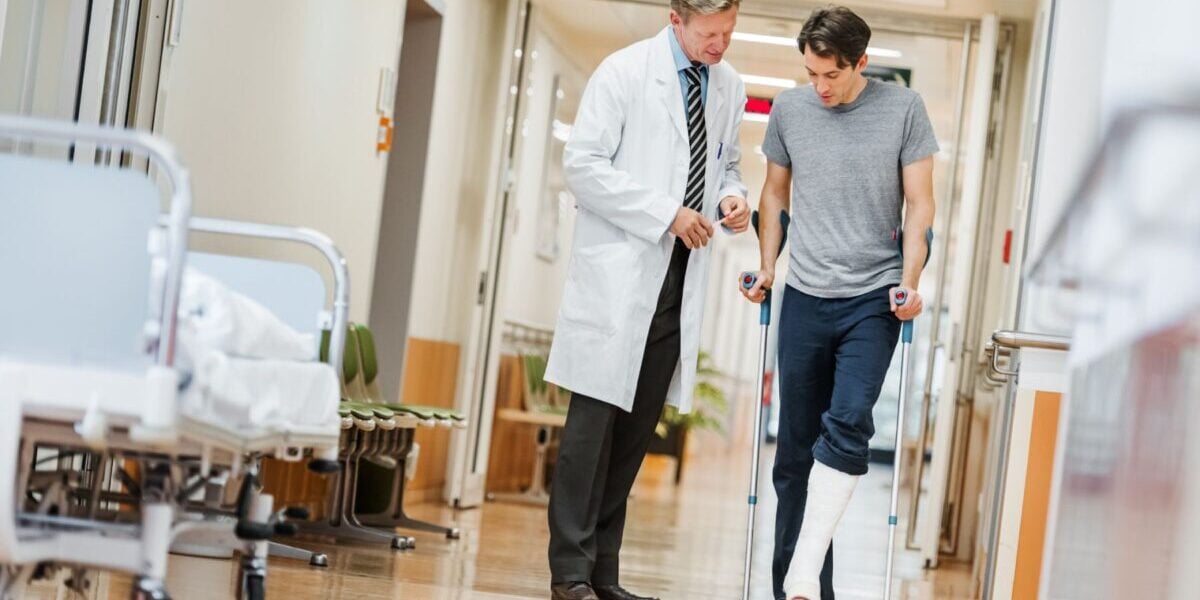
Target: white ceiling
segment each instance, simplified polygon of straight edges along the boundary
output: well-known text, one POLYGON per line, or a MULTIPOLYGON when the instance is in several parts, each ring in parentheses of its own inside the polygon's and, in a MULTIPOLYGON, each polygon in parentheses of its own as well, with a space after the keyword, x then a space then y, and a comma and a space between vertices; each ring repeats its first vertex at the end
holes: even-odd
MULTIPOLYGON (((535 0, 535 17, 546 24, 565 51, 571 53, 583 71, 589 73, 610 53, 635 41, 653 36, 667 24, 668 10, 654 4, 606 0, 535 0)), ((937 131, 952 131, 953 104, 958 82, 961 42, 943 37, 907 35, 878 30, 873 36, 871 46, 896 50, 902 53, 901 58, 872 58, 872 64, 913 69, 913 87, 923 95, 937 131)), ((744 75, 754 75, 795 80, 799 86, 808 82, 796 47, 735 41, 726 55, 726 60, 744 75)), ((744 16, 739 17, 737 31, 794 38, 801 25, 801 21, 744 16)), ((748 121, 743 128, 744 147, 752 148, 761 142, 765 126, 748 121)), ((782 88, 747 84, 747 95, 772 99, 782 88)), ((936 2, 940 0, 910 0, 914 2, 936 2)))
MULTIPOLYGON (((910 17, 935 18, 944 20, 967 19, 978 19, 986 14, 995 13, 1008 20, 1030 20, 1040 0, 845 0, 834 4, 843 4, 852 8, 871 20, 903 20, 910 17)), ((801 19, 813 9, 831 4, 828 0, 742 0, 742 14, 794 19, 801 19)), ((667 7, 670 0, 615 0, 667 7)))

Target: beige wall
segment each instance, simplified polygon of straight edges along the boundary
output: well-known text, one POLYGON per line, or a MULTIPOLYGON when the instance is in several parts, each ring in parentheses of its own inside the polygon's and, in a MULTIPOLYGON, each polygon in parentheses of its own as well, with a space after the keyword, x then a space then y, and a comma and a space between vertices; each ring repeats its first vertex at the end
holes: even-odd
MULTIPOLYGON (((310 227, 331 236, 345 256, 351 273, 351 318, 365 321, 370 304, 386 156, 375 153, 381 69, 397 66, 405 4, 402 0, 335 2, 203 0, 183 3, 181 44, 169 50, 156 129, 176 146, 192 173, 197 215, 310 227)), ((310 253, 312 265, 322 264, 310 253)))

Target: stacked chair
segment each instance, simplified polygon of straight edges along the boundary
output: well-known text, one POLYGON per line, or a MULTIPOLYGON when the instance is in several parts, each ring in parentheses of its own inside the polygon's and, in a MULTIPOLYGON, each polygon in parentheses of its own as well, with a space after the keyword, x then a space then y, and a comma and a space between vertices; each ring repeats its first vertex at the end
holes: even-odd
POLYGON ((494 501, 526 503, 543 506, 549 503, 549 492, 546 485, 547 465, 550 448, 554 442, 555 432, 562 429, 565 425, 570 399, 569 393, 544 380, 547 363, 546 353, 535 352, 522 352, 518 355, 523 387, 522 408, 501 408, 497 414, 498 418, 513 423, 534 427, 535 458, 530 476, 530 487, 521 493, 488 493, 488 499, 494 501))
MULTIPOLYGON (((339 453, 342 469, 330 489, 324 518, 319 521, 305 524, 301 530, 307 533, 369 543, 388 543, 392 549, 403 550, 415 548, 415 539, 395 532, 399 528, 443 534, 450 540, 460 537, 459 529, 424 522, 408 517, 404 509, 404 489, 418 450, 414 438, 418 427, 466 428, 468 421, 459 413, 451 409, 383 401, 378 382, 379 373, 373 334, 366 325, 352 324, 347 329, 342 372, 342 402, 339 408, 342 430, 339 453)), ((322 348, 330 335, 326 331, 322 348)))
MULTIPOLYGON (((404 511, 404 487, 415 466, 415 458, 418 448, 415 442, 415 428, 397 430, 397 438, 380 460, 370 461, 362 465, 362 476, 357 487, 357 502, 355 508, 366 522, 379 527, 401 528, 445 535, 449 539, 457 539, 461 533, 456 529, 410 518, 404 511), (381 498, 389 500, 383 510, 374 510, 375 501, 381 498)), ((408 418, 416 419, 419 426, 464 429, 468 426, 465 417, 453 409, 402 403, 388 403, 383 400, 378 381, 378 364, 373 333, 366 325, 356 324, 351 329, 362 360, 359 389, 368 404, 375 407, 382 406, 408 418)))

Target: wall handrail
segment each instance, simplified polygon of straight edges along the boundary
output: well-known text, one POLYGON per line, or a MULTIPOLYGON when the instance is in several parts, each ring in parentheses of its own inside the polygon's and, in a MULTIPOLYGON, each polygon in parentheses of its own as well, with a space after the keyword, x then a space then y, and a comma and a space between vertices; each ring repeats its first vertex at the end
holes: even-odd
POLYGON ((998 330, 992 333, 992 342, 999 347, 1016 349, 1025 348, 1032 348, 1049 350, 1070 351, 1070 338, 1065 336, 1045 334, 1008 330, 998 330))

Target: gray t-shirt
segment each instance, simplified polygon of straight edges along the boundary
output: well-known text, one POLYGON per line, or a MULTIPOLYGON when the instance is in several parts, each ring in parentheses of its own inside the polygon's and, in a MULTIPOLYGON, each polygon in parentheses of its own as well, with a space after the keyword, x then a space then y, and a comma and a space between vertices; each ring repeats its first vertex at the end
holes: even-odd
POLYGON ((807 294, 827 298, 853 297, 901 281, 903 267, 896 236, 900 227, 903 198, 901 168, 939 150, 924 104, 917 92, 898 85, 871 80, 854 102, 832 108, 824 107, 811 85, 784 91, 774 101, 762 149, 769 161, 791 169, 792 189, 788 238, 790 257, 787 284, 807 294))

